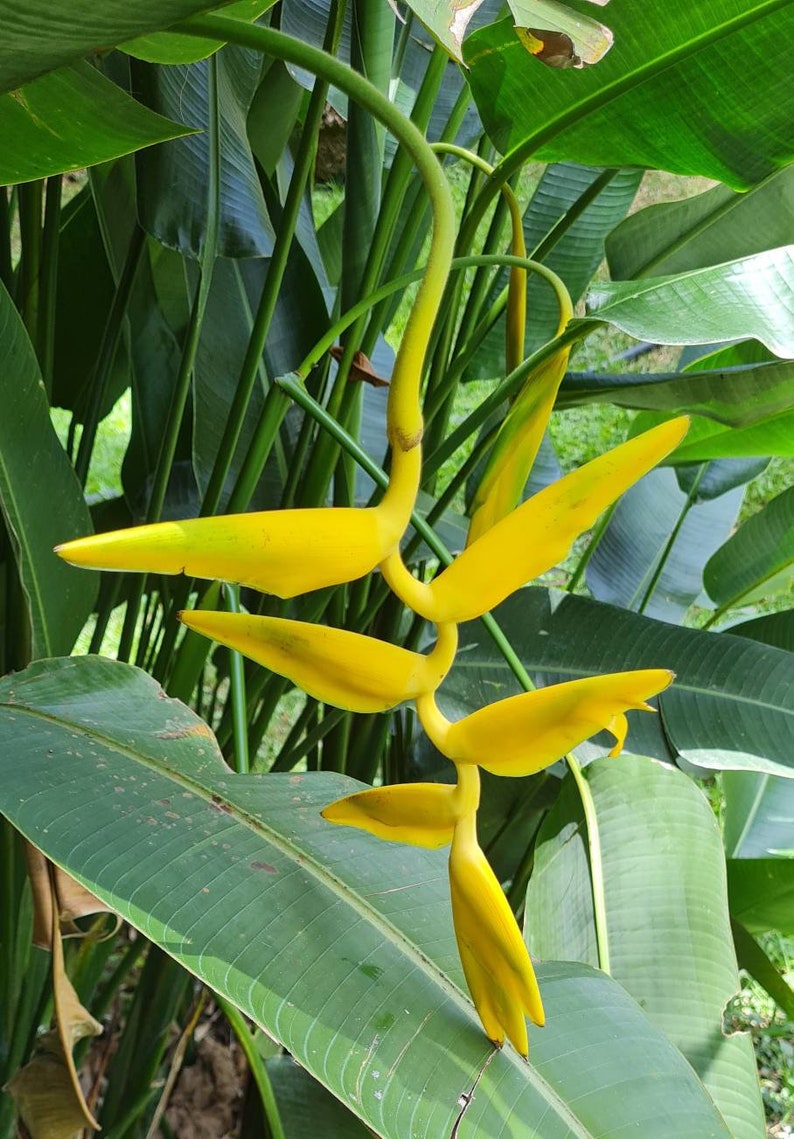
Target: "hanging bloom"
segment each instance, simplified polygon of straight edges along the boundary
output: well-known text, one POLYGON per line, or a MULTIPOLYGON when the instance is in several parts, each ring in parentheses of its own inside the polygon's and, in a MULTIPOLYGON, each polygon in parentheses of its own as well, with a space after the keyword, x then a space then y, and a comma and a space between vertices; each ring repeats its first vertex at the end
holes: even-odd
POLYGON ((454 826, 460 814, 457 787, 444 784, 414 783, 371 788, 340 799, 322 810, 321 814, 327 821, 364 830, 380 838, 433 849, 447 845, 452 841, 454 826))
POLYGON ((371 637, 345 630, 281 618, 199 610, 182 612, 179 617, 185 625, 247 656, 290 680, 314 698, 346 710, 366 713, 384 711, 436 689, 451 665, 457 645, 457 631, 453 625, 440 630, 436 645, 429 654, 420 654, 371 637))

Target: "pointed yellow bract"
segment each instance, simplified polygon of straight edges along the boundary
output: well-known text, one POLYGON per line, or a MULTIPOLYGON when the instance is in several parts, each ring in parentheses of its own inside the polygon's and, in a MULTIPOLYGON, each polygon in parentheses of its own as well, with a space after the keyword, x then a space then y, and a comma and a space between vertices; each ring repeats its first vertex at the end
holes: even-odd
POLYGON ((438 848, 452 842, 454 824, 460 816, 459 798, 456 787, 442 784, 427 784, 419 783, 373 788, 350 795, 329 805, 320 813, 327 821, 364 830, 380 838, 428 848, 438 848))
MULTIPOLYGON (((493 703, 452 724, 444 733, 444 752, 459 764, 476 764, 494 774, 513 777, 530 775, 552 764, 573 748, 602 729, 613 732, 618 742, 611 754, 617 754, 622 746, 627 726, 624 712, 630 709, 652 710, 646 702, 649 697, 666 689, 675 677, 669 670, 653 669, 603 675, 550 686, 493 703)), ((432 724, 425 727, 433 739, 432 724)))
POLYGON ((396 546, 402 533, 401 519, 382 505, 371 509, 322 508, 251 513, 159 523, 75 540, 56 547, 56 552, 69 563, 98 569, 178 574, 218 579, 247 586, 284 598, 357 579, 373 570, 396 546))
POLYGON ((532 963, 514 916, 499 884, 478 844, 476 834, 476 817, 473 813, 463 818, 455 827, 449 861, 451 896, 454 927, 467 983, 487 1036, 497 1044, 501 1044, 506 1036, 523 1057, 529 1055, 525 1013, 538 1025, 544 1025, 545 1015, 532 963))
POLYGON ((473 499, 467 545, 474 542, 511 512, 519 502, 529 474, 537 455, 554 403, 558 389, 566 370, 570 349, 566 347, 539 366, 530 377, 508 412, 491 450, 486 468, 473 499))
POLYGON ((565 476, 518 507, 471 545, 428 586, 418 582, 408 601, 423 617, 438 622, 461 622, 482 616, 527 582, 561 562, 568 553, 576 537, 591 526, 607 507, 676 447, 688 429, 689 418, 683 417, 667 422, 619 446, 565 476))
POLYGON ((370 713, 384 711, 436 688, 441 682, 452 662, 457 644, 456 630, 452 626, 445 636, 440 636, 434 650, 428 655, 413 652, 380 640, 345 630, 287 619, 210 611, 185 611, 179 615, 185 625, 247 656, 290 680, 316 699, 350 711, 370 713))

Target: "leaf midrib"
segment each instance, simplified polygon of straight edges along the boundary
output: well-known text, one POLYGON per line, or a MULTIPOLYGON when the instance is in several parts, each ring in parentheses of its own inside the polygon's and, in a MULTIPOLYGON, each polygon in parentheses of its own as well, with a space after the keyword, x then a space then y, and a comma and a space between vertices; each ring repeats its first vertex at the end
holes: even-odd
MULTIPOLYGON (((0 710, 23 714, 54 726, 73 735, 78 732, 85 738, 108 748, 122 757, 174 782, 210 805, 221 799, 238 823, 248 828, 306 871, 313 873, 318 881, 334 895, 342 899, 366 922, 377 929, 396 946, 420 973, 429 974, 444 994, 472 1017, 473 1005, 440 968, 380 912, 368 906, 360 896, 307 850, 292 845, 275 830, 215 789, 210 791, 199 781, 181 772, 176 771, 93 728, 89 730, 78 721, 64 719, 30 706, 2 701, 0 710)), ((526 1064, 510 1051, 505 1053, 513 1067, 523 1072, 539 1094, 568 1125, 577 1139, 593 1139, 592 1134, 536 1069, 526 1064)), ((233 771, 210 773, 209 778, 238 778, 233 771)))

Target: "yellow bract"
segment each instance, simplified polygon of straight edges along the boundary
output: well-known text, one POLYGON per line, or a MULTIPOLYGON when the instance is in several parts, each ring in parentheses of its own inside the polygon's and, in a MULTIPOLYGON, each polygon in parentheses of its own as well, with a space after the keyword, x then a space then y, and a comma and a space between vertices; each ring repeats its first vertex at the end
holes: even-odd
POLYGON ((457 642, 454 628, 449 629, 430 654, 424 655, 354 632, 287 619, 208 611, 185 611, 179 615, 185 625, 253 659, 290 680, 316 699, 350 711, 370 713, 384 711, 438 687, 452 662, 457 642))
MULTIPOLYGON (((613 756, 621 749, 626 733, 625 712, 630 709, 652 710, 646 699, 668 688, 674 677, 669 670, 655 669, 603 675, 550 686, 493 703, 452 724, 444 733, 443 748, 445 753, 458 764, 476 764, 494 774, 502 776, 526 776, 541 770, 602 729, 610 731, 618 740, 613 756)), ((434 739, 433 724, 425 724, 426 730, 434 739)))
POLYGON ((454 824, 459 816, 457 787, 440 784, 423 784, 419 783, 374 788, 356 793, 332 803, 320 813, 327 821, 362 829, 380 838, 428 848, 438 848, 452 842, 454 824))

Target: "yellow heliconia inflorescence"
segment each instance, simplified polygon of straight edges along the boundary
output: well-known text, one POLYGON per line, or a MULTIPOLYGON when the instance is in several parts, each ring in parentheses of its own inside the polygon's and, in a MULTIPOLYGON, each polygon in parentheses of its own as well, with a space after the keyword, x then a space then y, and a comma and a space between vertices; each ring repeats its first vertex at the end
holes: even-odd
MULTIPOLYGON (((611 450, 518 505, 568 359, 563 347, 532 373, 504 422, 474 504, 471 534, 466 549, 430 582, 418 581, 402 561, 399 543, 409 524, 421 477, 419 379, 451 252, 450 224, 437 214, 433 265, 420 290, 395 367, 386 417, 392 458, 390 484, 380 504, 368 509, 330 508, 276 511, 163 523, 71 541, 56 549, 71 564, 104 569, 178 573, 239 583, 285 598, 359 578, 377 567, 402 602, 438 628, 435 648, 423 655, 353 632, 293 620, 200 610, 181 614, 184 624, 280 673, 317 699, 354 712, 382 712, 410 699, 431 742, 455 764, 456 784, 412 784, 365 789, 329 805, 322 813, 329 822, 363 829, 380 838, 433 848, 447 845, 453 922, 466 981, 487 1036, 498 1046, 508 1038, 523 1057, 528 1055, 526 1018, 543 1025, 543 1006, 529 954, 508 902, 478 843, 476 821, 480 792, 479 767, 510 778, 536 773, 603 728, 614 734, 618 753, 626 736, 628 709, 650 709, 647 700, 667 687, 673 675, 665 669, 647 669, 576 680, 499 701, 453 723, 442 716, 434 696, 455 657, 458 623, 478 617, 564 557, 574 542, 622 493, 674 449, 687 431, 686 417, 667 422, 611 450)), ((561 330, 571 313, 561 313, 561 330)))

